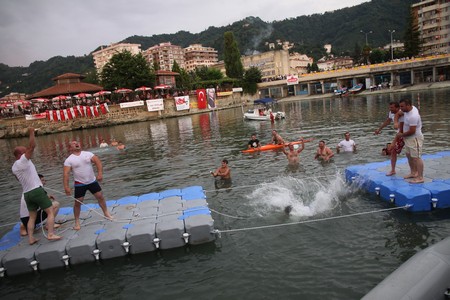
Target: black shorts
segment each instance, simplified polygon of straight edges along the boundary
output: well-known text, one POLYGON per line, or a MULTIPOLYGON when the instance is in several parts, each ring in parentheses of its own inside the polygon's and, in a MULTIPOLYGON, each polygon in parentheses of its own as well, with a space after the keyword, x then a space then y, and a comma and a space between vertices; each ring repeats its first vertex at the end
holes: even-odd
MULTIPOLYGON (((44 210, 38 209, 37 212, 37 216, 35 224, 35 228, 36 228, 41 225, 42 222, 47 219, 47 214, 44 210)), ((25 227, 27 230, 27 226, 29 218, 30 217, 25 217, 21 218, 22 223, 25 227)))
POLYGON ((74 190, 74 196, 76 199, 84 197, 86 193, 88 190, 93 194, 94 194, 101 191, 102 190, 98 182, 96 181, 86 185, 75 185, 74 190))

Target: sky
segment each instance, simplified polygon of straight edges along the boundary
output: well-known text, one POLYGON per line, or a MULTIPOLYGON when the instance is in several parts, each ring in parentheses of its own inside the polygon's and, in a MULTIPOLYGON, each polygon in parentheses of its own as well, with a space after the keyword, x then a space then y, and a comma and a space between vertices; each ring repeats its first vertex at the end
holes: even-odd
POLYGON ((250 16, 258 17, 267 22, 331 11, 360 4, 369 0, 228 0, 224 1, 212 0, 164 0, 160 1, 150 0, 0 0, 0 62, 9 66, 27 66, 37 60, 45 61, 54 56, 81 56, 89 54, 99 46, 118 42, 134 35, 147 36, 176 33, 181 30, 197 33, 201 32, 211 26, 219 27, 228 25, 250 16))

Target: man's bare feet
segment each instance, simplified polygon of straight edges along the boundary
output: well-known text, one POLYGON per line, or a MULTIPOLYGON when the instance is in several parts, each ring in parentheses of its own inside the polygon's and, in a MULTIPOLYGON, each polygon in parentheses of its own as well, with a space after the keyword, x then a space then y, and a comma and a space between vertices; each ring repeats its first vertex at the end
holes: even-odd
POLYGON ((417 177, 418 176, 413 174, 409 174, 403 177, 405 179, 409 179, 417 177))
POLYGON ((39 240, 34 238, 30 238, 29 240, 29 244, 32 245, 38 242, 39 240))
POLYGON ((49 235, 48 234, 47 239, 51 241, 60 240, 61 238, 61 236, 56 235, 52 234, 54 235, 49 235))
POLYGON ((395 171, 391 171, 387 173, 386 172, 386 176, 392 176, 396 174, 396 172, 395 171))
POLYGON ((77 231, 81 229, 80 224, 78 224, 76 223, 73 227, 73 229, 77 231))
MULTIPOLYGON (((55 223, 54 225, 54 229, 56 229, 60 227, 62 225, 58 224, 55 223)), ((46 225, 45 225, 45 230, 49 231, 48 230, 48 226, 46 225)))
POLYGON ((422 178, 414 178, 414 179, 407 181, 410 183, 415 184, 424 183, 424 179, 422 178))
POLYGON ((115 218, 109 213, 107 214, 105 214, 105 218, 111 221, 115 218))
POLYGON ((24 225, 22 224, 20 224, 20 236, 27 236, 28 234, 26 229, 24 225))

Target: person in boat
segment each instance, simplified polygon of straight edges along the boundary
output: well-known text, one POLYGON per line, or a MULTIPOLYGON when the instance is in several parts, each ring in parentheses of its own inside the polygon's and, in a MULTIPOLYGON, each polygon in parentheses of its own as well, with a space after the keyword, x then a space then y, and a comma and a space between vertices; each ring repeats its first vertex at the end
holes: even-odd
MULTIPOLYGON (((395 101, 391 101, 389 104, 389 112, 385 120, 375 132, 375 136, 376 135, 380 134, 382 129, 393 122, 394 128, 398 131, 396 133, 403 132, 403 128, 404 118, 403 113, 400 109, 399 103, 395 101)), ((396 167, 397 157, 401 152, 405 144, 403 138, 395 136, 392 143, 390 144, 389 151, 391 163, 391 170, 385 176, 391 176, 396 174, 396 167)))
POLYGON ((344 136, 344 140, 343 140, 337 144, 336 151, 338 153, 340 153, 340 151, 342 148, 344 152, 356 152, 356 142, 355 144, 354 140, 350 139, 350 134, 349 132, 345 132, 344 136))
POLYGON ((35 138, 35 130, 31 126, 29 129, 29 143, 28 147, 20 146, 15 147, 13 154, 16 159, 12 167, 12 172, 21 184, 22 186, 24 197, 29 214, 29 220, 27 223, 28 237, 30 246, 38 241, 34 236, 34 230, 37 217, 37 211, 39 207, 47 213, 47 221, 48 229, 47 240, 58 240, 62 238, 54 233, 54 212, 52 208, 52 203, 43 187, 35 167, 31 160, 36 145, 35 138))
POLYGON ((302 138, 300 138, 301 143, 301 147, 298 149, 297 150, 295 149, 293 144, 291 143, 287 144, 289 151, 286 151, 286 150, 284 146, 282 150, 286 156, 290 165, 298 165, 299 163, 299 155, 304 149, 305 148, 304 143, 304 139, 302 138))
POLYGON ((105 148, 109 146, 103 138, 102 141, 99 146, 101 148, 105 148))
POLYGON ((75 183, 74 186, 74 197, 76 200, 74 203, 74 215, 75 221, 74 230, 80 230, 80 219, 81 205, 88 190, 94 195, 106 218, 113 219, 107 208, 105 199, 103 195, 102 190, 98 182, 103 180, 103 169, 102 164, 99 158, 91 152, 86 151, 82 151, 81 144, 77 141, 72 141, 70 144, 70 149, 72 153, 64 162, 63 178, 63 182, 66 195, 71 196, 71 189, 69 185, 69 180, 70 174, 72 171, 75 183), (94 170, 92 164, 95 164, 97 169, 97 176, 95 176, 94 170))
POLYGON ((281 145, 285 144, 284 139, 280 136, 276 130, 272 130, 272 143, 274 144, 281 145))
POLYGON ((328 162, 334 155, 333 151, 328 147, 326 146, 325 141, 321 140, 319 143, 316 153, 314 160, 315 159, 320 159, 326 162, 328 162))
POLYGON ((126 148, 125 144, 124 144, 120 141, 118 141, 118 144, 116 148, 118 150, 125 150, 126 148))
POLYGON ((215 187, 218 189, 223 188, 227 188, 231 187, 231 171, 228 165, 228 161, 227 159, 223 159, 221 163, 221 165, 215 172, 213 171, 210 172, 213 177, 217 178, 215 181, 215 187))
POLYGON ((248 149, 256 148, 260 149, 261 147, 260 142, 257 138, 256 133, 253 133, 251 137, 251 139, 248 143, 248 149))
MULTIPOLYGON (((28 235, 27 226, 29 219, 29 214, 25 200, 24 196, 22 193, 20 208, 20 218, 21 222, 20 227, 20 236, 24 236, 28 235)), ((37 217, 35 223, 35 229, 41 226, 48 216, 46 212, 39 208, 37 211, 37 217)), ((50 195, 48 196, 52 203, 52 209, 55 217, 58 214, 60 203, 56 201, 54 196, 50 195)), ((43 187, 46 182, 45 178, 42 174, 38 174, 43 187)), ((54 224, 54 228, 58 228, 61 226, 58 224, 54 224)), ((48 230, 48 226, 46 224, 44 229, 48 230)))

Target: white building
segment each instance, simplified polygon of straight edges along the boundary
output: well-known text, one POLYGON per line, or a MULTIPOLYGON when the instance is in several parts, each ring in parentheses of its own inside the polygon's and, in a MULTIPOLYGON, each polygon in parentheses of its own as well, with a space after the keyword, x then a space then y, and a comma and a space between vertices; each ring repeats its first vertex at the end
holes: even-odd
POLYGON ((98 73, 100 73, 105 65, 109 62, 113 55, 126 51, 130 52, 131 54, 136 55, 141 52, 140 48, 141 46, 140 44, 118 43, 114 43, 105 48, 101 47, 101 49, 92 53, 95 65, 98 73))

